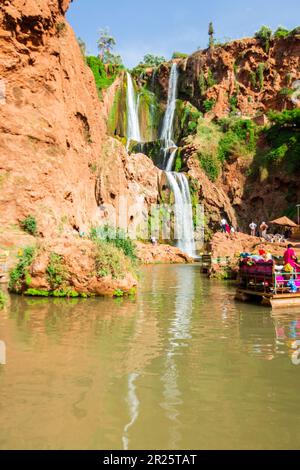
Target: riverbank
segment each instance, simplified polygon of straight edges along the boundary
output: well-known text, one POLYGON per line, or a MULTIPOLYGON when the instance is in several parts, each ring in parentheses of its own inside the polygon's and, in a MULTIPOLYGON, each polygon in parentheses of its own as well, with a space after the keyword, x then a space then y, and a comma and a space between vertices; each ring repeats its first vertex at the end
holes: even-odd
MULTIPOLYGON (((207 251, 211 254, 212 259, 221 261, 213 264, 209 274, 212 277, 229 279, 235 279, 238 271, 239 258, 241 253, 254 253, 263 250, 270 253, 274 256, 278 257, 282 257, 287 247, 287 243, 267 243, 264 239, 257 237, 253 237, 243 233, 226 234, 222 233, 216 233, 208 245, 207 251)), ((295 241, 295 253, 300 257, 300 246, 295 241)))
POLYGON ((15 227, 0 231, 0 248, 2 252, 7 254, 7 275, 5 281, 9 282, 9 272, 12 280, 11 290, 18 293, 24 293, 31 296, 55 297, 100 296, 123 296, 134 294, 138 286, 137 273, 139 266, 143 264, 180 264, 189 263, 193 261, 190 257, 174 246, 137 242, 133 243, 135 262, 111 244, 103 242, 98 243, 78 236, 55 238, 38 238, 27 234, 15 227))

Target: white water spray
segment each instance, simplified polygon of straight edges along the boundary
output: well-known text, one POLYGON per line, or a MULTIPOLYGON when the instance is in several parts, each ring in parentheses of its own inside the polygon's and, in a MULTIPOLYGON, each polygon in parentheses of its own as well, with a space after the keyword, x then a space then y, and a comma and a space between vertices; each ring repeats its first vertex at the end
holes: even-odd
POLYGON ((168 94, 167 108, 165 113, 161 135, 161 139, 164 143, 164 147, 163 152, 164 156, 163 161, 163 168, 166 172, 167 181, 171 190, 174 194, 175 200, 175 211, 174 215, 175 221, 175 232, 174 236, 177 241, 177 246, 183 251, 191 256, 195 256, 195 246, 194 235, 193 216, 189 185, 186 176, 182 173, 178 173, 172 172, 178 148, 173 140, 173 128, 176 106, 178 82, 178 75, 177 64, 174 63, 171 69, 168 94))
POLYGON ((127 121, 128 119, 127 126, 127 151, 131 141, 141 142, 141 136, 140 132, 138 110, 139 112, 139 100, 136 96, 131 75, 127 71, 127 121))
POLYGON ((167 107, 164 118, 161 135, 161 140, 163 140, 165 144, 165 148, 175 147, 176 146, 173 141, 173 125, 176 107, 177 92, 178 80, 178 74, 177 65, 175 62, 172 66, 170 76, 167 107))
POLYGON ((174 239, 177 240, 177 246, 183 251, 193 257, 195 254, 194 229, 193 222, 192 206, 188 181, 185 175, 181 173, 170 172, 166 172, 166 175, 169 186, 174 195, 175 200, 174 209, 174 219, 175 223, 174 232, 174 239))

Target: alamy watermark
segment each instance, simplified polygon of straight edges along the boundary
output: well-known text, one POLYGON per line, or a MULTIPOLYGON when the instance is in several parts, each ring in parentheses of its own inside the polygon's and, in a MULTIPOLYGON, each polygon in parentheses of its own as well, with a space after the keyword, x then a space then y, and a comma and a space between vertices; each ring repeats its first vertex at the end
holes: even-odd
POLYGON ((4 341, 0 341, 0 365, 5 365, 6 363, 6 345, 4 341))
POLYGON ((4 80, 2 79, 0 79, 0 105, 2 105, 6 104, 6 85, 4 80))
POLYGON ((139 198, 135 204, 129 204, 127 198, 121 196, 116 207, 110 204, 106 204, 99 207, 99 235, 101 236, 101 227, 107 225, 114 231, 116 237, 118 229, 122 229, 125 235, 134 240, 149 240, 154 238, 166 242, 172 240, 179 243, 191 241, 195 242, 199 245, 203 245, 204 241, 204 229, 205 225, 204 206, 200 204, 193 205, 188 203, 176 204, 156 204, 148 205, 143 197, 139 198))

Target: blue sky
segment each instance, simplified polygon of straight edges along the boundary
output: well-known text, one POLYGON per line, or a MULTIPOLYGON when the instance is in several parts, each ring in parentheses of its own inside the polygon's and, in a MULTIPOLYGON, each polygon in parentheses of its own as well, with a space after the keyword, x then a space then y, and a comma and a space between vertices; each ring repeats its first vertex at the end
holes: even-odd
POLYGON ((207 31, 209 22, 213 21, 217 39, 224 40, 251 36, 260 26, 265 24, 275 29, 279 25, 293 28, 300 25, 300 0, 253 0, 249 1, 227 0, 151 0, 145 1, 139 0, 74 0, 67 15, 68 19, 75 31, 87 44, 88 52, 92 54, 97 54, 96 42, 99 29, 109 27, 110 31, 117 41, 116 52, 120 53, 127 67, 132 67, 138 63, 146 53, 153 53, 170 58, 174 51, 191 53, 200 47, 205 48, 208 42, 207 31))

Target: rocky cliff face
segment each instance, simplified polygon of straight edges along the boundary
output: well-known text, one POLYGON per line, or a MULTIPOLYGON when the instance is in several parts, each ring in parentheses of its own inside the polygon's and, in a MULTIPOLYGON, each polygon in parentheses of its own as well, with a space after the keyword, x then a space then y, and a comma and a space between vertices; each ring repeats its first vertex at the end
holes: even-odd
MULTIPOLYGON (((233 225, 248 231, 249 220, 253 218, 258 221, 271 220, 284 212, 293 211, 300 198, 297 181, 299 177, 299 171, 292 172, 283 164, 275 164, 269 169, 261 159, 267 146, 263 139, 258 139, 257 148, 248 154, 236 146, 231 155, 226 161, 218 162, 218 147, 216 143, 220 127, 215 126, 216 133, 211 132, 215 123, 220 123, 222 118, 253 120, 258 126, 267 124, 267 113, 271 110, 281 111, 295 108, 297 104, 294 99, 300 76, 300 36, 295 34, 283 39, 273 39, 267 53, 262 42, 256 39, 244 39, 221 46, 197 52, 184 60, 177 60, 179 72, 179 97, 175 131, 177 142, 182 148, 181 152, 184 166, 194 180, 198 181, 199 199, 204 205, 210 227, 214 229, 218 227, 221 214, 226 215, 233 225), (208 150, 215 155, 216 164, 220 166, 219 175, 212 181, 208 179, 201 167, 199 154, 205 159, 208 150), (200 110, 203 114, 208 126, 196 129, 200 110), (203 138, 208 143, 204 149, 203 138), (194 121, 188 121, 192 117, 194 121)), ((156 72, 156 91, 162 103, 166 102, 170 70, 170 64, 162 64, 156 72)), ((150 84, 152 72, 148 71, 145 78, 150 84)), ((296 133, 291 139, 297 140, 296 133)), ((214 163, 212 158, 208 164, 214 163)))
MULTIPOLYGON (((151 161, 146 157, 129 161, 122 145, 106 135, 106 123, 108 102, 100 103, 91 71, 84 62, 74 34, 64 16, 71 0, 4 0, 0 6, 0 77, 4 96, 0 105, 0 210, 2 227, 17 223, 29 214, 36 217, 40 234, 44 236, 84 231, 93 223, 99 222, 99 204, 108 203, 116 206, 121 196, 126 196, 130 206, 143 191, 141 187, 146 187, 148 201, 156 198, 157 172, 151 161), (140 166, 144 164, 150 171, 141 173, 140 166)), ((140 209, 133 209, 134 213, 127 214, 132 224, 140 209)))
MULTIPOLYGON (((226 45, 194 53, 189 58, 179 62, 179 66, 182 73, 179 88, 180 96, 187 99, 199 109, 203 109, 204 100, 213 100, 212 114, 219 118, 228 115, 234 106, 242 115, 252 116, 272 110, 280 110, 292 107, 292 102, 283 92, 291 87, 293 82, 300 79, 300 37, 296 35, 283 39, 272 40, 270 50, 266 52, 261 41, 252 38, 234 41, 226 45)), ((165 72, 162 68, 160 83, 165 91, 165 72)))

